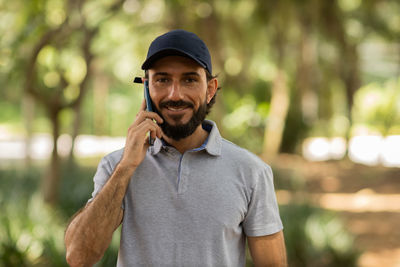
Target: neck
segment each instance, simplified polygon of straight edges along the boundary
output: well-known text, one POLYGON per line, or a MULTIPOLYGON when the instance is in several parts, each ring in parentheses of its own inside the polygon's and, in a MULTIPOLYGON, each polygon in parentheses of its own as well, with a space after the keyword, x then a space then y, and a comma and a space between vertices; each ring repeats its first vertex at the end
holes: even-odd
POLYGON ((166 136, 163 136, 164 140, 174 147, 182 154, 186 151, 189 150, 200 147, 204 142, 208 136, 208 132, 203 129, 201 123, 196 129, 193 134, 185 138, 181 139, 178 141, 166 136))

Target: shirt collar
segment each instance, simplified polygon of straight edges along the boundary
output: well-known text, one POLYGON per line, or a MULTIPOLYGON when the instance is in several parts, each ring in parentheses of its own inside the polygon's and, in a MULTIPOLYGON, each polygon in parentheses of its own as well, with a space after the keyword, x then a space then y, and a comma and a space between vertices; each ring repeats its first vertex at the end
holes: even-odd
MULTIPOLYGON (((201 147, 206 147, 204 148, 210 155, 217 156, 221 156, 222 138, 216 125, 214 121, 209 120, 205 120, 203 123, 202 127, 208 131, 209 131, 209 135, 205 141, 205 142, 201 147)), ((156 138, 154 145, 149 148, 149 152, 153 155, 154 155, 158 154, 161 150, 161 149, 166 147, 167 146, 164 142, 163 140, 156 138)), ((202 149, 197 149, 200 150, 202 149)))
POLYGON ((210 120, 204 120, 203 124, 205 128, 209 127, 212 129, 211 130, 208 137, 208 141, 206 145, 205 150, 211 155, 216 156, 220 156, 221 154, 222 142, 222 138, 218 129, 216 123, 210 120))

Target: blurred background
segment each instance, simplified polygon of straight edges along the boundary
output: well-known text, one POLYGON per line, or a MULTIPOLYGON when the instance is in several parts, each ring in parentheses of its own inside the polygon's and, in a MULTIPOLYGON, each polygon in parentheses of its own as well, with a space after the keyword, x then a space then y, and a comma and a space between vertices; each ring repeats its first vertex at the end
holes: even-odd
MULTIPOLYGON (((145 58, 149 44, 157 36, 171 29, 181 28, 196 32, 208 45, 211 51, 214 69, 222 88, 209 118, 217 122, 223 136, 255 153, 271 165, 274 171, 276 191, 285 228, 285 235, 290 266, 400 266, 400 122, 400 2, 396 0, 283 0, 279 1, 261 0, 147 0, 0 0, 0 266, 66 266, 63 236, 69 217, 85 204, 93 188, 92 179, 100 158, 110 152, 123 147, 127 129, 134 119, 143 98, 142 86, 132 84, 133 77, 143 75, 140 67, 145 58)), ((117 233, 104 258, 97 266, 115 266, 119 237, 117 233)))

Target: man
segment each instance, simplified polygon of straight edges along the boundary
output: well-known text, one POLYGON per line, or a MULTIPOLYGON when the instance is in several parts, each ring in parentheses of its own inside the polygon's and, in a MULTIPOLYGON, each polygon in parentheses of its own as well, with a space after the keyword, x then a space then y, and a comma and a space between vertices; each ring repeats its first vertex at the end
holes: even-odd
POLYGON ((286 266, 286 257, 282 226, 274 192, 271 168, 245 149, 240 148, 220 137, 216 124, 204 118, 214 102, 219 82, 212 75, 211 59, 206 44, 194 34, 183 30, 174 30, 156 38, 150 46, 146 60, 142 66, 145 71, 144 80, 148 80, 150 95, 155 112, 146 111, 144 101, 134 122, 129 128, 124 149, 111 153, 102 159, 94 178, 95 186, 92 199, 73 219, 66 230, 65 239, 68 263, 72 266, 90 266, 100 260, 111 241, 113 233, 122 223, 120 248, 117 266, 245 266, 245 243, 247 239, 255 266, 286 266), (154 146, 149 145, 148 134, 155 139, 154 146))

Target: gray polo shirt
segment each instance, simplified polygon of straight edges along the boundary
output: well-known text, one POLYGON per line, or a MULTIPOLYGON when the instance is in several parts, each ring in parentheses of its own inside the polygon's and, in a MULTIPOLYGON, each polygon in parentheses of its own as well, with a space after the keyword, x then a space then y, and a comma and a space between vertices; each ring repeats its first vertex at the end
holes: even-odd
MULTIPOLYGON (((261 236, 276 233, 282 229, 274 188, 271 168, 252 153, 222 138, 214 122, 204 121, 203 127, 211 132, 202 147, 181 154, 175 148, 165 145, 159 138, 148 151, 145 158, 133 174, 123 201, 124 215, 117 266, 239 266, 245 266, 245 236, 261 236)), ((122 156, 123 150, 119 150, 106 156, 101 160, 94 178, 95 189, 92 195, 93 199, 107 181, 122 156)))

